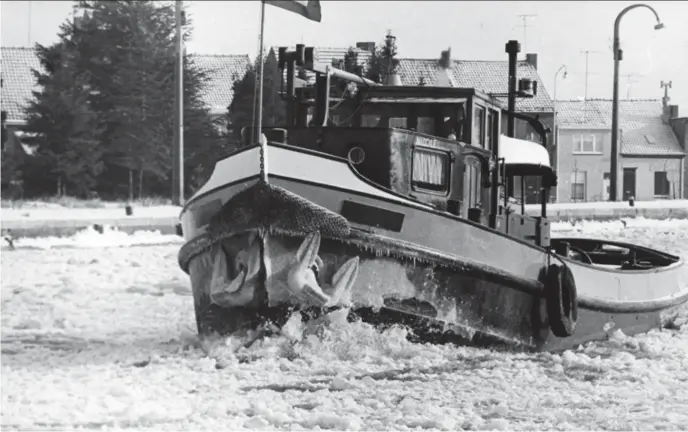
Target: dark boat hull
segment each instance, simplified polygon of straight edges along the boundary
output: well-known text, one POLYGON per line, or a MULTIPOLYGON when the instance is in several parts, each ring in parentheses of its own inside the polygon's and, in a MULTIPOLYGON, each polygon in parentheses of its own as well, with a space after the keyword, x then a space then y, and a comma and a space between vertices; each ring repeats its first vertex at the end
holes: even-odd
MULTIPOLYGON (((503 344, 530 350, 562 350, 586 341, 604 339, 610 331, 620 330, 629 335, 658 327, 670 317, 667 313, 687 300, 685 272, 679 263, 659 269, 631 272, 600 268, 561 258, 555 258, 569 267, 578 285, 579 317, 573 337, 558 338, 551 333, 546 312, 543 273, 554 257, 548 251, 471 222, 377 190, 355 176, 345 163, 300 151, 278 147, 270 151, 270 166, 282 165, 270 175, 270 184, 291 193, 305 206, 313 204, 340 228, 325 227, 319 247, 321 282, 331 283, 334 273, 346 263, 358 257, 357 276, 350 289, 353 315, 372 317, 392 316, 417 317, 429 327, 441 325, 443 330, 451 330, 458 340, 475 345, 503 344), (331 164, 305 173, 292 168, 316 163, 331 164), (327 174, 337 176, 341 172, 339 187, 325 182, 327 174), (357 212, 346 212, 347 203, 355 203, 357 212)), ((199 330, 202 334, 234 331, 247 324, 283 315, 290 309, 306 308, 286 292, 285 285, 287 268, 308 234, 323 227, 294 225, 295 217, 284 217, 274 211, 269 222, 263 214, 268 205, 246 208, 239 216, 227 214, 223 229, 212 228, 224 212, 250 206, 250 198, 238 206, 234 201, 237 195, 256 187, 256 176, 242 176, 240 171, 235 181, 221 180, 194 199, 183 216, 184 232, 189 240, 180 253, 180 265, 190 273, 194 291, 199 330), (243 288, 247 294, 228 295, 215 302, 212 293, 212 274, 220 242, 225 259, 236 264, 236 257, 251 246, 260 257, 260 266, 253 269, 243 288)), ((236 167, 246 164, 236 157, 236 167)))

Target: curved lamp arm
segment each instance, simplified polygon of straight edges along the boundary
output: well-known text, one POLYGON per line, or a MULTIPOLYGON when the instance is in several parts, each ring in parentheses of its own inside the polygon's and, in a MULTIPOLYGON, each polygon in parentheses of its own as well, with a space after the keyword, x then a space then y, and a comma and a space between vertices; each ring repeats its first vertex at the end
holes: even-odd
POLYGON ((652 7, 646 4, 637 4, 631 5, 623 9, 617 16, 614 23, 614 39, 613 44, 614 58, 617 59, 617 54, 619 50, 619 28, 621 20, 625 14, 631 10, 636 8, 643 7, 649 9, 655 16, 657 23, 654 27, 657 30, 664 28, 664 24, 662 23, 658 14, 656 10, 652 7))

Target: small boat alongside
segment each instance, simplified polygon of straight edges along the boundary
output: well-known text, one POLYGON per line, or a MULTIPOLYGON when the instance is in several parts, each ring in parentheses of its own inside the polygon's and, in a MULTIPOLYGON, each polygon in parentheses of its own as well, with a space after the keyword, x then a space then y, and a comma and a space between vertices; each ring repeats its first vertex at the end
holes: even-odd
MULTIPOLYGON (((180 217, 186 242, 179 252, 179 266, 191 276, 198 332, 203 336, 258 328, 268 322, 278 327, 299 310, 305 318, 344 308, 350 316, 382 324, 408 324, 420 339, 533 350, 559 350, 606 337, 612 329, 631 335, 662 326, 688 299, 688 275, 679 257, 637 245, 584 238, 551 238, 547 210, 549 190, 557 184, 547 148, 547 129, 537 120, 506 109, 498 99, 475 89, 378 85, 351 74, 307 63, 303 66, 316 72, 316 88, 293 89, 294 64, 304 58, 302 45, 295 54, 279 60, 287 66, 287 125, 262 130, 263 142, 246 146, 218 162, 208 182, 187 202, 180 217), (513 204, 514 188, 525 177, 536 177, 541 187, 541 215, 533 218, 513 204), (541 137, 541 144, 513 138, 513 126, 501 133, 502 118, 525 120, 541 137), (332 101, 328 94, 332 77, 358 84, 357 95, 348 99, 332 101), (329 111, 335 101, 344 121, 334 122, 329 111)), ((517 92, 523 97, 532 95, 526 82, 517 92)))

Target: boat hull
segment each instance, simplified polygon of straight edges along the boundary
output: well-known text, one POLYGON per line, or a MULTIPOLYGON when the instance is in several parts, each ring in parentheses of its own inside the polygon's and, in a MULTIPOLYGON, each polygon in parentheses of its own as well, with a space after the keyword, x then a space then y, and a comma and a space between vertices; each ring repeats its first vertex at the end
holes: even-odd
MULTIPOLYGON (((180 253, 180 265, 191 274, 200 333, 231 332, 269 318, 278 320, 295 310, 309 308, 288 290, 288 270, 308 236, 317 231, 320 238, 317 251, 321 261, 318 271, 319 284, 331 284, 336 272, 353 259, 358 260, 356 277, 342 302, 327 306, 351 309, 351 316, 396 316, 417 317, 433 326, 452 331, 458 341, 480 345, 503 344, 537 350, 563 350, 587 341, 607 338, 610 331, 621 330, 628 335, 656 328, 672 317, 668 312, 688 300, 684 272, 679 263, 660 269, 630 272, 611 271, 554 256, 545 250, 452 215, 441 213, 402 197, 377 189, 356 176, 343 161, 280 147, 270 150, 271 185, 294 196, 296 201, 312 204, 333 226, 292 223, 299 218, 282 216, 279 210, 266 219, 263 210, 271 205, 256 206, 256 201, 244 197, 238 206, 236 196, 249 195, 258 187, 257 177, 238 156, 233 160, 232 178, 211 179, 210 185, 193 200, 181 218, 188 241, 180 253), (569 267, 578 286, 579 316, 574 335, 564 338, 555 337, 549 329, 542 275, 553 259, 569 267), (238 254, 252 247, 259 258, 242 288, 252 293, 213 300, 213 274, 220 248, 216 245, 222 244, 222 258, 235 265, 238 254), (214 228, 224 213, 224 229, 214 228), (356 212, 346 211, 346 203, 354 203, 356 212), (246 208, 239 216, 230 214, 238 208, 246 208), (293 169, 299 166, 314 167, 306 171, 293 169)), ((240 276, 236 271, 226 270, 226 279, 240 276)), ((248 159, 256 155, 244 152, 248 159)))

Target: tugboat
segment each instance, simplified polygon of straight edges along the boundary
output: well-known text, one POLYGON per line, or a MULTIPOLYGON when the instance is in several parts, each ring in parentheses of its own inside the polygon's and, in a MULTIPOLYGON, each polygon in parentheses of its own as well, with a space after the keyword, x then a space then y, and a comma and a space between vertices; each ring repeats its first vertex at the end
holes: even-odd
POLYGON ((246 146, 218 162, 209 180, 186 204, 180 216, 186 242, 179 252, 179 265, 191 278, 198 331, 204 336, 282 325, 294 312, 308 318, 343 309, 349 318, 409 325, 422 340, 437 340, 481 346, 501 346, 529 350, 564 350, 588 341, 604 339, 612 328, 630 335, 661 326, 688 300, 688 279, 680 257, 632 244, 580 238, 551 238, 547 210, 550 189, 557 184, 547 149, 547 128, 536 119, 514 112, 516 97, 532 97, 537 91, 536 83, 516 78, 517 41, 507 43, 509 58, 509 95, 507 108, 496 97, 471 88, 383 85, 331 67, 313 63, 313 49, 298 45, 294 51, 279 50, 279 65, 286 73, 287 119, 283 128, 265 128, 255 132, 261 142, 250 141, 248 129, 246 146), (541 216, 526 216, 522 189, 519 209, 510 200, 514 182, 525 176, 537 177, 541 185, 541 216), (514 118, 526 120, 541 136, 541 144, 514 138, 514 118), (295 66, 315 72, 315 87, 294 89, 295 66), (351 96, 340 101, 330 97, 331 78, 348 81, 351 96), (340 120, 334 121, 329 111, 336 102, 340 120), (502 117, 508 121, 506 136, 501 131, 502 117))

